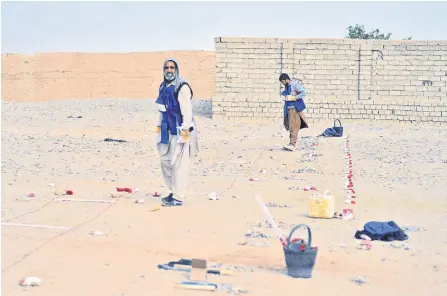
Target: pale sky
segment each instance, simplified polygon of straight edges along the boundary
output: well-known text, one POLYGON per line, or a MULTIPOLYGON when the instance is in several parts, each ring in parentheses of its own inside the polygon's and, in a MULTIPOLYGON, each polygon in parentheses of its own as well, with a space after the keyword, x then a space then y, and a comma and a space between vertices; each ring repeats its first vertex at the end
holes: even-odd
POLYGON ((414 40, 447 40, 447 2, 202 2, 33 2, 2 2, 1 9, 1 53, 68 52, 127 52, 177 50, 214 50, 214 37, 222 36, 243 37, 316 38, 344 38, 348 25, 363 24, 367 30, 376 28, 385 33, 393 33, 392 39, 402 39, 411 35, 414 40))

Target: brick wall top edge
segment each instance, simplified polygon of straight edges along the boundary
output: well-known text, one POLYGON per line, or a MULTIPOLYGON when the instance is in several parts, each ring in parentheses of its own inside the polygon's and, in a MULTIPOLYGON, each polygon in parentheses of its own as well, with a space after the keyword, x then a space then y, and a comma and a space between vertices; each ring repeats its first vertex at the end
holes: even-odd
POLYGON ((269 37, 250 37, 246 36, 240 37, 216 37, 214 42, 240 43, 243 42, 262 42, 268 39, 275 39, 279 42, 292 42, 300 40, 303 41, 308 41, 309 43, 316 42, 339 42, 345 40, 354 41, 355 43, 374 44, 417 44, 415 43, 421 44, 421 42, 425 42, 429 45, 443 44, 447 44, 447 40, 365 40, 359 39, 337 38, 291 38, 269 37))

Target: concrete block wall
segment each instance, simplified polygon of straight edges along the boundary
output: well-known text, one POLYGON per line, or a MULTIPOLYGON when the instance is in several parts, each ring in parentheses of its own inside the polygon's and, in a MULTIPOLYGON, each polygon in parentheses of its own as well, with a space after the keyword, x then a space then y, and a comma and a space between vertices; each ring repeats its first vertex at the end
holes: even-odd
POLYGON ((215 95, 213 99, 213 117, 229 119, 246 119, 277 118, 282 117, 283 104, 280 99, 281 86, 278 80, 280 73, 287 73, 292 77, 301 79, 308 93, 305 98, 307 116, 312 120, 339 119, 363 119, 378 120, 447 122, 447 41, 390 41, 339 39, 290 39, 268 38, 231 38, 219 37, 215 39, 216 53, 216 74, 215 95))

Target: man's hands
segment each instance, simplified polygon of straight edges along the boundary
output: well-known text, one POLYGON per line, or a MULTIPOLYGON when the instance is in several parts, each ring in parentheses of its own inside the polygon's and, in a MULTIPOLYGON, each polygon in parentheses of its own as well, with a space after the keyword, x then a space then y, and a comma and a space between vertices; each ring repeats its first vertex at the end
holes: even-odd
POLYGON ((184 143, 190 140, 190 131, 189 129, 187 130, 181 130, 180 134, 181 138, 181 142, 184 143))
POLYGON ((295 96, 289 95, 286 96, 286 101, 296 101, 297 100, 295 96))

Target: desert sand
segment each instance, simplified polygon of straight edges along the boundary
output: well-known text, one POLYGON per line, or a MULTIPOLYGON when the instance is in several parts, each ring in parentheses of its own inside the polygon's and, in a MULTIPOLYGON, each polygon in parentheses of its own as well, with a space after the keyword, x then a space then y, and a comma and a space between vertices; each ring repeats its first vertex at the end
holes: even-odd
MULTIPOLYGON (((441 127, 380 122, 344 121, 345 133, 343 138, 317 138, 332 122, 310 122, 310 128, 302 131, 298 151, 289 152, 276 148, 289 140, 280 119, 270 122, 240 122, 218 121, 210 118, 209 101, 194 101, 202 152, 191 164, 190 184, 184 206, 151 211, 160 199, 145 195, 156 191, 166 195, 155 146, 154 124, 157 117, 153 99, 84 99, 37 102, 2 101, 2 222, 62 226, 70 230, 2 226, 2 295, 66 296, 91 295, 205 295, 212 292, 188 291, 176 288, 176 284, 189 278, 185 272, 159 270, 156 265, 184 258, 200 258, 208 260, 209 265, 233 269, 233 276, 208 275, 208 281, 240 288, 250 295, 447 295, 447 197, 445 189, 447 132, 441 127), (282 228, 287 235, 291 225, 303 223, 312 227, 313 244, 319 251, 312 279, 294 279, 286 275, 283 251, 271 228, 265 227, 263 213, 253 198, 259 193, 282 228), (409 240, 402 242, 373 242, 371 250, 359 250, 354 235, 367 221, 391 221, 408 228, 409 240), (312 193, 301 188, 315 185, 320 195, 327 189, 336 197, 336 209, 353 208, 355 220, 308 218, 308 201, 312 193), (344 174, 346 167, 343 149, 347 135, 350 139, 357 205, 344 204, 344 174), (109 197, 116 187, 140 188, 139 192, 120 198, 109 197), (40 287, 25 288, 17 284, 25 276, 36 276, 42 280, 40 287), (109 200, 116 203, 59 202, 55 198, 109 200), (73 196, 60 196, 53 193, 62 188, 73 190, 73 196), (247 233, 260 232, 269 238, 246 238, 247 233), (124 143, 104 142, 106 137, 128 140, 124 143), (217 192, 220 200, 209 200, 208 192, 217 192), (138 199, 146 200, 144 204, 134 203, 138 199), (355 282, 359 277, 366 282, 361 284, 355 282), (91 235, 95 230, 105 235, 91 235), (35 197, 26 197, 32 191, 35 197)), ((302 229, 297 235, 303 237, 305 233, 302 229)))

